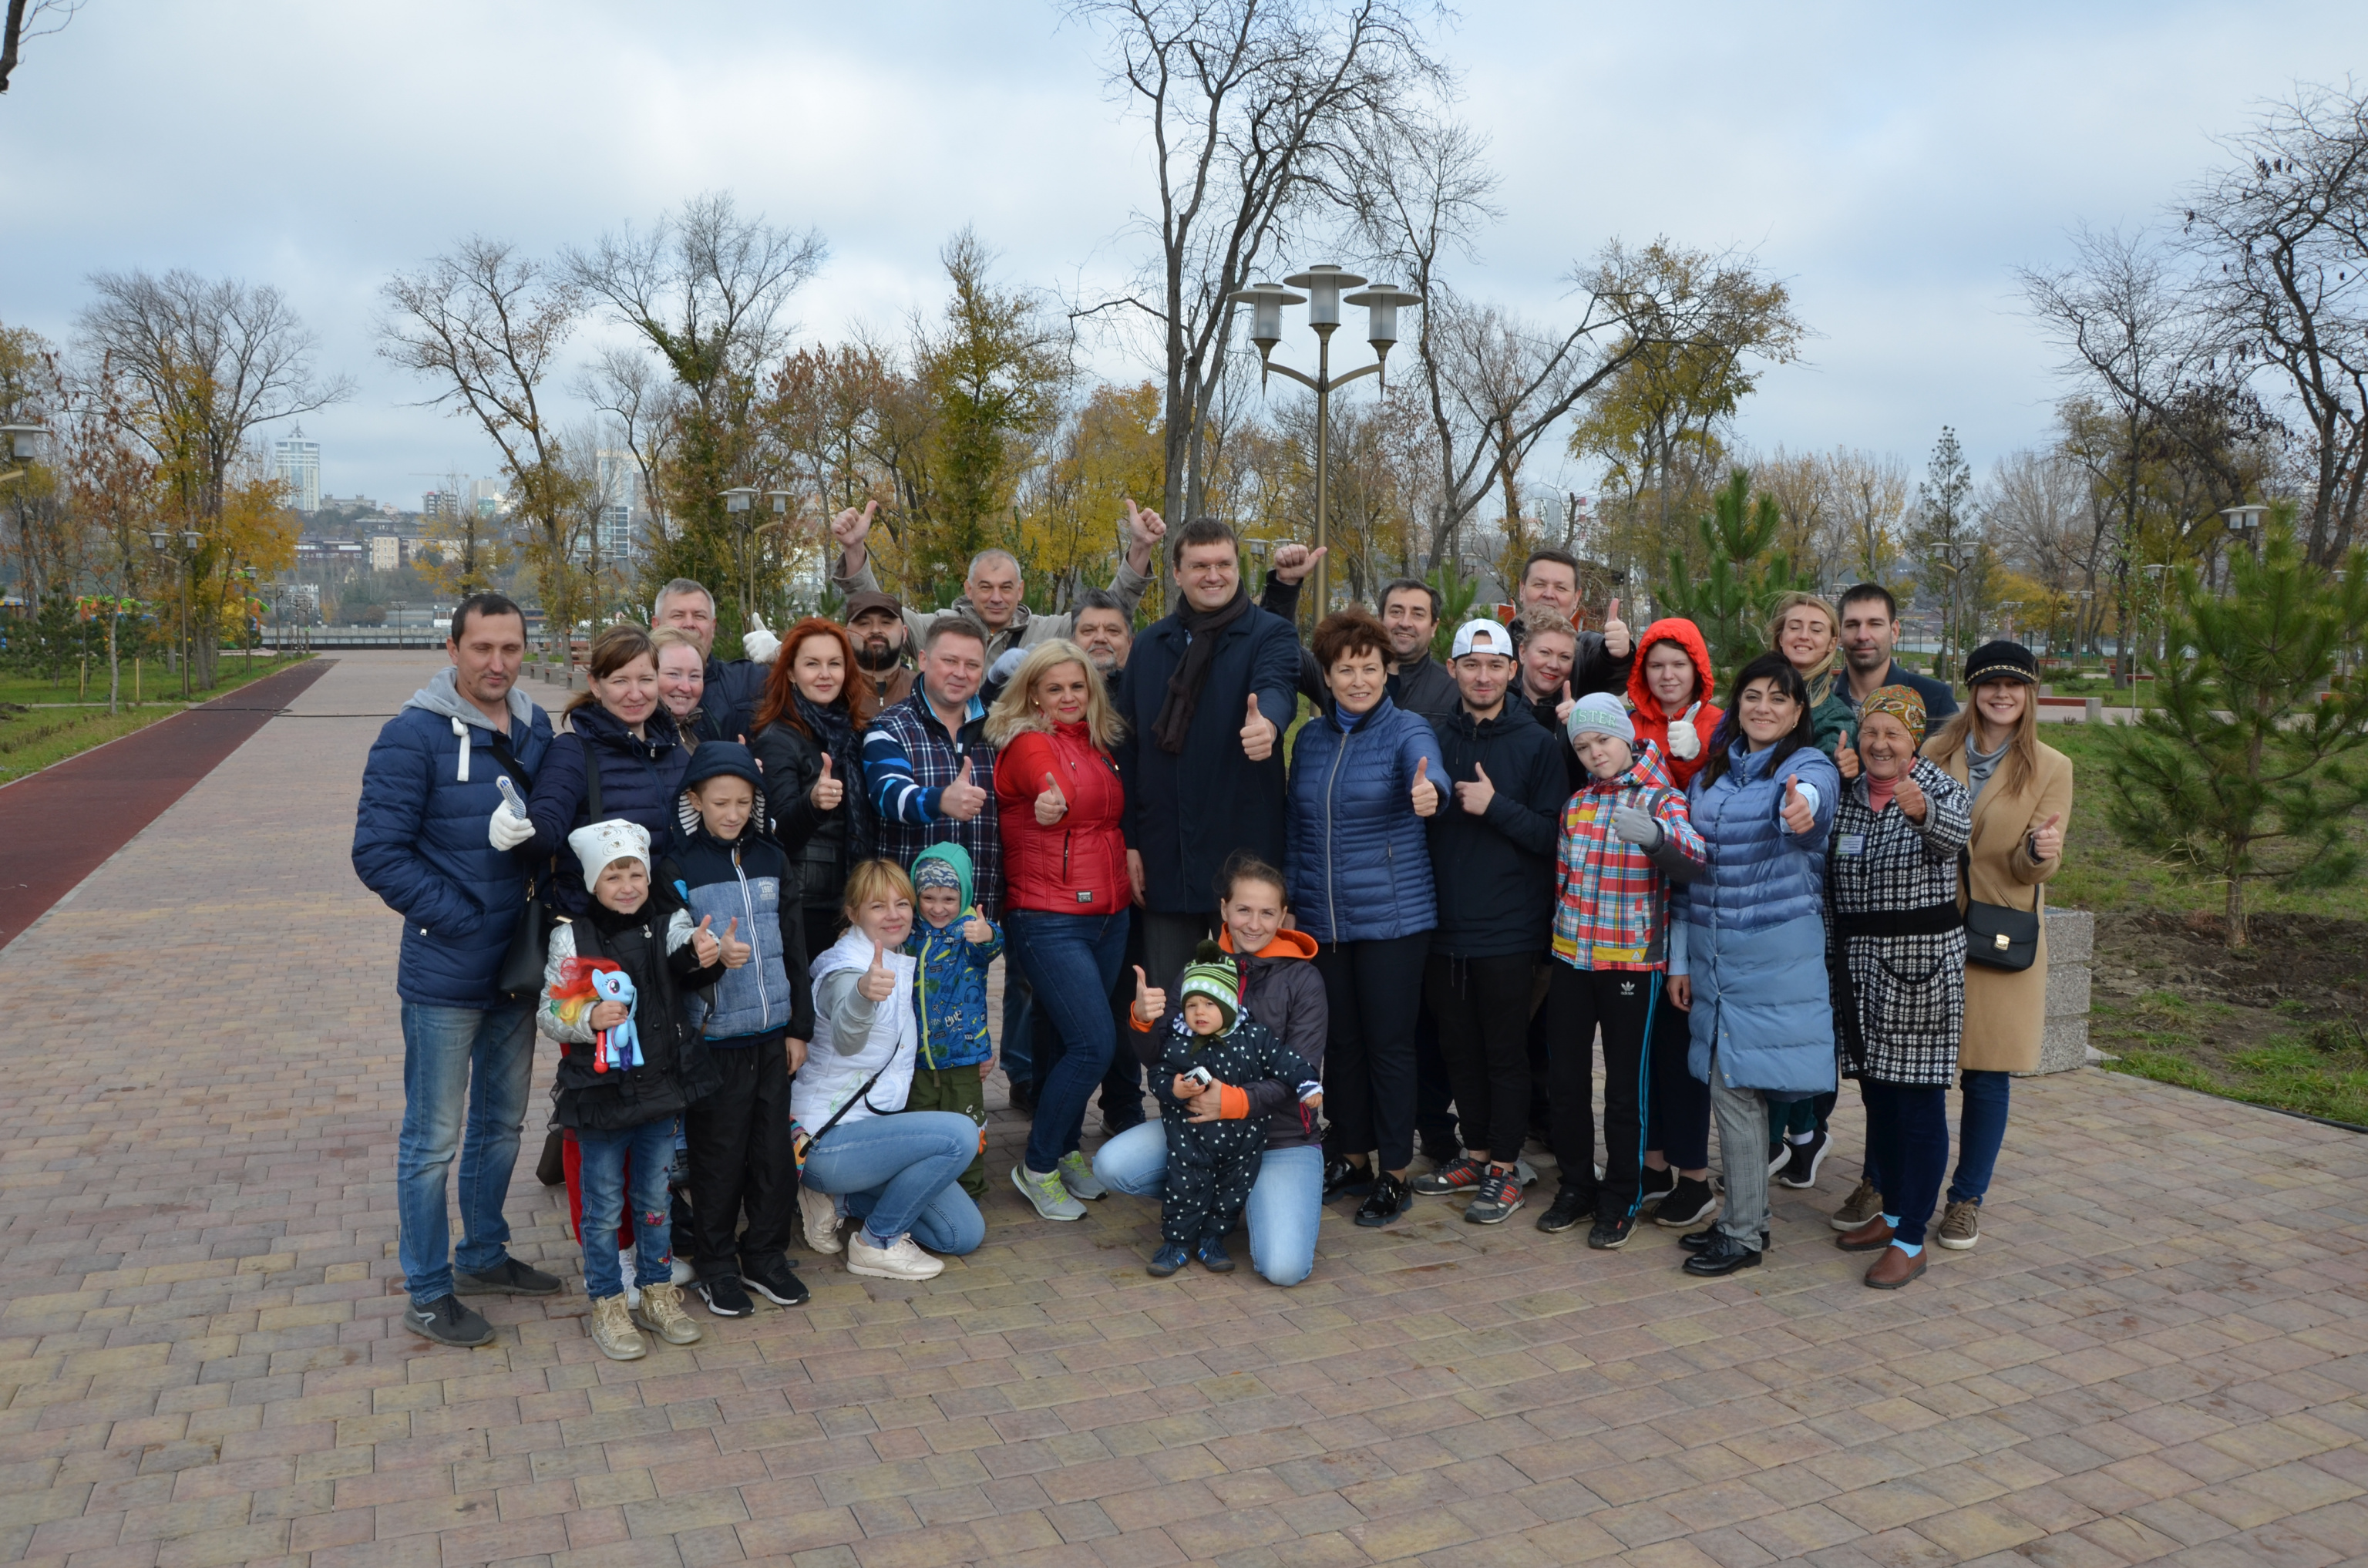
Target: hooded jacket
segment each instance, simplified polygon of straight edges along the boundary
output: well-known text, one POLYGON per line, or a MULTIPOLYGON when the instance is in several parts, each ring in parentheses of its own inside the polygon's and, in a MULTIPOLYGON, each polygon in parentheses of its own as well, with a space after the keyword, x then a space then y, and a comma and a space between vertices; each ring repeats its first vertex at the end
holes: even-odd
POLYGON ((713 1092, 721 1081, 700 1031, 691 1022, 683 1003, 689 992, 712 983, 722 967, 701 968, 691 946, 693 921, 661 888, 653 888, 651 896, 636 913, 626 916, 595 904, 593 913, 555 926, 548 948, 544 991, 537 1011, 538 1027, 564 1047, 554 1077, 555 1118, 562 1127, 601 1131, 617 1131, 674 1115, 713 1092), (596 1071, 588 1007, 571 1020, 552 997, 564 983, 564 962, 577 956, 611 959, 632 979, 636 994, 631 1009, 644 1062, 637 1067, 596 1071))
POLYGON ((567 835, 593 821, 586 767, 598 767, 602 820, 620 818, 637 823, 650 832, 653 861, 668 853, 680 835, 680 797, 691 754, 681 745, 673 718, 662 706, 654 710, 640 738, 598 702, 575 708, 568 715, 570 730, 553 739, 527 805, 536 834, 525 849, 533 858, 556 857, 547 898, 561 913, 571 916, 587 912, 593 905, 567 835))
POLYGON ((527 850, 496 851, 487 840, 488 819, 504 802, 495 780, 507 756, 522 796, 529 790, 553 739, 548 715, 514 686, 507 696, 510 722, 506 734, 457 691, 457 670, 441 669, 382 728, 366 760, 350 858, 359 878, 404 920, 396 986, 404 1002, 486 1009, 506 1000, 493 989, 536 861, 527 850))
POLYGON ((1626 694, 1638 744, 1649 741, 1657 745, 1672 783, 1682 790, 1711 755, 1710 744, 1725 712, 1711 700, 1714 690, 1713 664, 1702 633, 1691 619, 1671 617, 1650 624, 1638 641, 1628 677, 1626 694), (1653 647, 1661 642, 1674 642, 1687 654, 1696 675, 1693 697, 1675 713, 1665 712, 1646 681, 1646 660, 1653 647), (1695 756, 1679 758, 1671 749, 1668 733, 1670 720, 1690 716, 1695 733, 1695 756))
POLYGON ((748 965, 722 969, 709 990, 688 996, 690 1021, 714 1046, 745 1047, 757 1037, 778 1032, 803 1040, 812 1038, 814 1014, 803 909, 790 894, 791 861, 780 845, 758 835, 752 820, 735 841, 723 842, 698 825, 674 852, 659 860, 655 878, 680 900, 694 923, 704 917, 719 938, 728 932, 755 949, 748 965))
POLYGON ((1441 807, 1427 824, 1439 915, 1430 950, 1446 958, 1473 959, 1543 953, 1550 932, 1558 817, 1569 792, 1563 748, 1508 698, 1497 718, 1479 722, 1459 704, 1451 713, 1430 721, 1446 762, 1441 807), (1484 815, 1467 813, 1455 799, 1453 784, 1474 781, 1485 769, 1496 791, 1484 815))
MULTIPOLYGON (((1312 961, 1318 943, 1302 930, 1282 930, 1257 954, 1236 960, 1239 970, 1241 1013, 1271 1029, 1281 1045, 1320 1075, 1328 1031, 1328 994, 1312 961)), ((1321 1136, 1310 1132, 1297 1104, 1296 1086, 1267 1080, 1239 1086, 1247 1094, 1247 1115, 1267 1118, 1269 1150, 1319 1144, 1321 1136)), ((1130 1015, 1129 1042, 1145 1067, 1157 1070, 1167 1042, 1181 1027, 1181 975, 1162 977, 1163 987, 1178 1000, 1158 1026, 1145 1027, 1130 1015)), ((1220 931, 1218 942, 1226 954, 1235 955, 1229 932, 1220 931)))
POLYGON ((990 920, 991 937, 985 943, 972 943, 963 933, 968 915, 976 911, 973 869, 968 855, 956 844, 928 846, 914 858, 916 873, 924 860, 939 859, 952 867, 960 880, 960 913, 945 927, 933 926, 916 903, 913 929, 901 950, 916 961, 920 1065, 934 1069, 980 1065, 995 1053, 987 1021, 987 972, 991 962, 1005 949, 1001 928, 990 920))
POLYGON ((1294 743, 1289 785, 1289 858, 1285 863, 1291 903, 1304 929, 1322 942, 1387 940, 1430 930, 1437 925, 1437 908, 1426 824, 1414 812, 1409 794, 1419 765, 1442 791, 1441 811, 1454 808, 1438 738, 1428 722, 1400 710, 1385 695, 1360 719, 1344 728, 1336 708, 1328 708, 1300 729, 1294 743))

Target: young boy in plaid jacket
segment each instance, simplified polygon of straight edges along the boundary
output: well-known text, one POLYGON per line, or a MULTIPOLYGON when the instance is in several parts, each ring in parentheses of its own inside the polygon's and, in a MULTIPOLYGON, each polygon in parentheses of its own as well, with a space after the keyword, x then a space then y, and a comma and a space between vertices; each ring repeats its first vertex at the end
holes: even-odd
POLYGON ((1636 747, 1634 727, 1619 698, 1593 692, 1578 699, 1566 718, 1566 734, 1588 777, 1564 808, 1557 871, 1557 902, 1546 1016, 1554 1145, 1562 1174, 1558 1197, 1538 1223, 1542 1231, 1565 1231, 1591 1214, 1590 1247, 1617 1249, 1634 1234, 1641 1201, 1643 1141, 1649 1091, 1650 1035, 1667 960, 1668 894, 1671 881, 1691 881, 1707 867, 1707 852, 1654 744, 1636 747), (1595 1179, 1591 1076, 1594 1040, 1600 1026, 1605 1063, 1604 1176, 1595 1179))

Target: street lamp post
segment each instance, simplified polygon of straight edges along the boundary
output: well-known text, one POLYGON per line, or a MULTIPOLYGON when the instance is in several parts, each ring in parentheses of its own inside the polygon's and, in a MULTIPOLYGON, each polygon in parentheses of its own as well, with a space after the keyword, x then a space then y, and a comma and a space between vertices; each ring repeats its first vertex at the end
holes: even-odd
MULTIPOLYGON (((1266 281, 1230 294, 1229 301, 1253 307, 1252 341, 1259 347, 1263 373, 1278 371, 1315 392, 1317 406, 1315 549, 1324 551, 1327 544, 1328 398, 1332 390, 1368 374, 1383 378, 1386 354, 1397 340, 1398 308, 1422 304, 1422 297, 1388 283, 1374 283, 1360 293, 1344 296, 1341 290, 1365 285, 1366 279, 1326 263, 1286 278, 1282 287, 1266 281), (1376 353, 1375 362, 1336 377, 1328 369, 1328 340, 1340 324, 1341 304, 1365 306, 1369 315, 1368 341, 1376 353), (1272 350, 1281 340, 1282 306, 1308 303, 1309 324, 1318 336, 1318 369, 1314 377, 1271 359, 1272 350), (1304 296, 1291 290, 1305 289, 1304 296)), ((1319 557, 1315 571, 1315 613, 1319 619, 1329 611, 1329 562, 1319 557)))
POLYGON ((181 548, 176 553, 172 547, 176 536, 175 530, 154 530, 150 533, 152 546, 161 557, 177 562, 183 568, 179 659, 182 674, 185 703, 191 699, 189 601, 194 590, 190 568, 194 554, 204 544, 204 536, 196 530, 177 529, 177 539, 181 548))
MULTIPOLYGON (((0 425, 0 464, 15 461, 29 462, 38 457, 40 440, 47 435, 46 426, 36 424, 0 425)), ((25 471, 21 468, 11 468, 0 473, 0 483, 19 477, 25 471)))

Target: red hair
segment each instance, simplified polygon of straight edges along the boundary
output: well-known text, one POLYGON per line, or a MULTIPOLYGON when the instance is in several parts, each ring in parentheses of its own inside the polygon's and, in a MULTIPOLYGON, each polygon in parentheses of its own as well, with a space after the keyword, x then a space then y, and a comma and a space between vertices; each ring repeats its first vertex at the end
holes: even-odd
POLYGON ((780 647, 768 675, 760 704, 753 721, 757 732, 782 722, 812 740, 815 738, 797 710, 791 668, 796 652, 805 639, 819 636, 834 640, 843 654, 845 676, 840 696, 853 728, 860 733, 866 724, 856 704, 847 699, 850 686, 860 676, 852 643, 842 625, 820 616, 807 616, 782 634, 780 647))

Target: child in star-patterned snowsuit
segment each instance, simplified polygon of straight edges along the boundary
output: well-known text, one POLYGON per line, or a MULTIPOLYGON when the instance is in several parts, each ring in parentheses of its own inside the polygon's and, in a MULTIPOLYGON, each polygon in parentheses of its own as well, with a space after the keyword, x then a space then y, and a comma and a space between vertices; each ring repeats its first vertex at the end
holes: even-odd
POLYGON ((1235 1116, 1213 1121, 1193 1122, 1173 1095, 1173 1079, 1205 1070, 1210 1078, 1241 1092, 1243 1086, 1263 1080, 1280 1080, 1303 1096, 1303 1116, 1317 1092, 1315 1072, 1265 1027, 1239 1016, 1239 983, 1235 965, 1212 943, 1203 943, 1194 963, 1184 971, 1179 1028, 1170 1035, 1155 1085, 1162 1104, 1168 1154, 1160 1222, 1164 1240, 1191 1249, 1206 1239, 1222 1238, 1238 1215, 1260 1167, 1268 1130, 1267 1119, 1235 1116))

